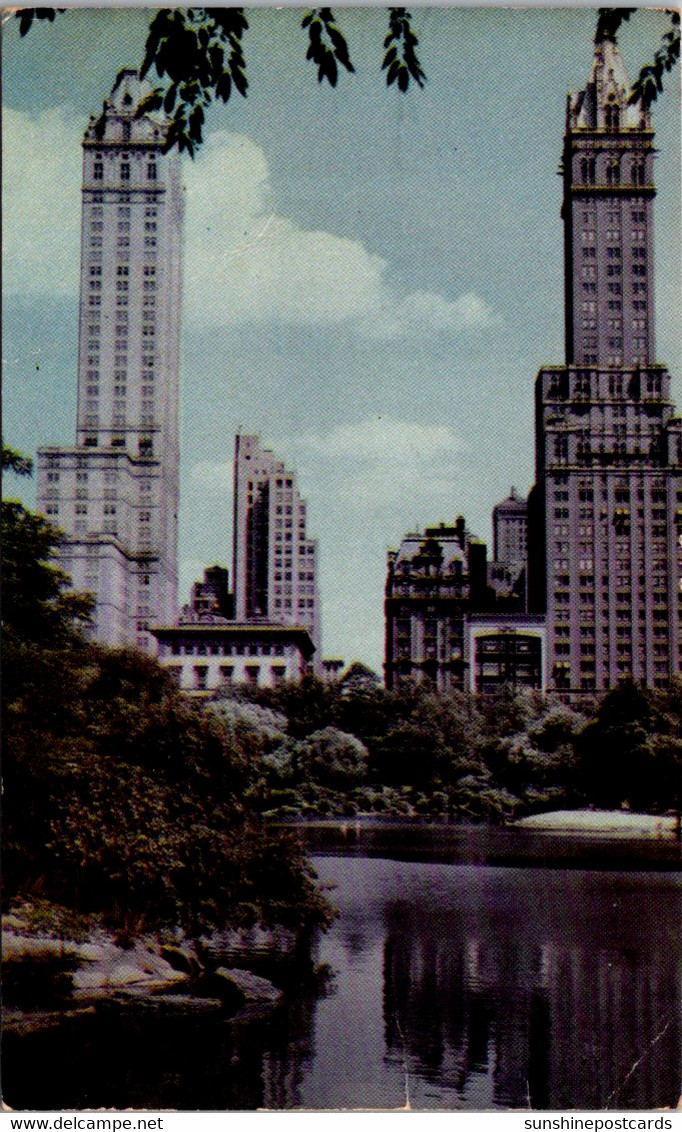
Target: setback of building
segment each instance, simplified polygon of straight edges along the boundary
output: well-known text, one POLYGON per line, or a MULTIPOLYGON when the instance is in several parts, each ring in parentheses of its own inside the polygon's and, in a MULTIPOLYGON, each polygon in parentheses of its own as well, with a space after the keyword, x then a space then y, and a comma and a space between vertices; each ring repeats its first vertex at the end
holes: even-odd
POLYGON ((238 683, 270 687, 286 681, 296 681, 313 671, 322 676, 326 675, 320 656, 319 604, 317 582, 317 542, 307 536, 305 501, 300 498, 296 474, 270 451, 261 447, 258 436, 238 434, 235 440, 233 526, 234 594, 229 591, 228 570, 216 564, 205 571, 203 581, 194 583, 189 604, 184 607, 177 622, 157 626, 151 631, 158 642, 159 662, 170 670, 182 689, 200 694, 238 683))
POLYGON ((132 645, 149 652, 156 647, 148 625, 175 618, 177 609, 177 532, 179 468, 178 420, 182 199, 178 156, 162 153, 167 123, 162 113, 135 115, 139 102, 151 88, 132 71, 121 71, 100 117, 89 122, 83 141, 83 159, 77 425, 75 446, 41 449, 37 456, 37 508, 65 532, 58 564, 70 574, 75 588, 95 595, 93 637, 106 645, 132 645))

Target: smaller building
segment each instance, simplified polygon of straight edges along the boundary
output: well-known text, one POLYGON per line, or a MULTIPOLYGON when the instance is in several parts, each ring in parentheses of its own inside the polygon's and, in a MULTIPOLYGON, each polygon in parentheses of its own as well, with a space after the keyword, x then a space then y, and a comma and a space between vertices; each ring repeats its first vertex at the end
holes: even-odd
POLYGON ((466 617, 465 642, 465 657, 468 668, 470 691, 478 693, 491 693, 499 691, 502 686, 534 688, 543 693, 547 687, 546 662, 546 633, 544 616, 517 612, 469 612, 466 617))
POLYGON ((205 696, 235 684, 272 687, 288 681, 296 682, 311 671, 311 661, 315 648, 307 626, 274 624, 263 618, 252 618, 247 621, 233 620, 234 599, 228 588, 228 572, 226 568, 215 565, 205 570, 203 581, 194 583, 189 603, 183 607, 179 620, 175 625, 151 628, 156 639, 158 660, 171 674, 182 691, 205 696))
POLYGON ((389 551, 385 603, 386 641, 385 678, 387 687, 392 688, 401 679, 432 680, 439 692, 466 686, 465 664, 464 617, 467 610, 488 608, 492 599, 487 582, 486 546, 466 529, 465 520, 460 516, 453 525, 441 525, 405 535, 397 551, 389 551))
POLYGON ((322 677, 326 682, 334 682, 339 679, 345 666, 345 660, 338 658, 323 658, 321 663, 322 677))
POLYGON ((270 687, 286 682, 296 682, 310 672, 314 646, 307 627, 236 622, 210 614, 194 614, 192 619, 182 620, 175 626, 153 628, 152 632, 158 643, 159 663, 171 673, 181 690, 200 695, 206 695, 235 684, 270 687))
POLYGON ((527 555, 527 535, 528 515, 527 501, 517 494, 516 489, 512 486, 509 496, 494 506, 492 513, 493 539, 493 560, 505 566, 509 570, 517 573, 525 567, 527 555))
POLYGON ((183 608, 182 617, 186 619, 191 619, 191 612, 216 614, 229 620, 234 618, 234 594, 229 591, 229 576, 227 568, 217 565, 205 569, 203 581, 193 583, 189 605, 183 608))

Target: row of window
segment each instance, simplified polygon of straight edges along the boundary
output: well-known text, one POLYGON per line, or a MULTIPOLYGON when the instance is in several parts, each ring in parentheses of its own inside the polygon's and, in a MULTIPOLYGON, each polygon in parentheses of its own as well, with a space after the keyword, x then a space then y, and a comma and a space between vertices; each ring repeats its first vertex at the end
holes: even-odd
POLYGON ((194 642, 181 640, 171 642, 169 648, 171 655, 176 656, 284 656, 286 647, 280 643, 271 644, 258 642, 216 642, 204 641, 194 642))
MULTIPOLYGON (((640 158, 636 158, 629 162, 629 166, 614 158, 606 159, 604 171, 606 186, 617 186, 621 184, 621 176, 626 177, 629 170, 632 185, 646 185, 646 162, 640 158)), ((579 171, 580 181, 584 184, 597 184, 597 159, 593 157, 580 158, 579 171)))
MULTIPOLYGON (((255 665, 246 665, 240 675, 246 684, 257 685, 260 681, 261 672, 269 675, 271 685, 277 685, 283 683, 286 678, 286 667, 282 665, 269 665, 269 673, 265 666, 255 665)), ((195 665, 192 672, 194 690, 202 691, 209 689, 208 680, 209 672, 207 666, 195 665)), ((221 665, 218 674, 220 684, 227 685, 232 683, 235 673, 234 667, 230 665, 221 665)), ((182 680, 182 665, 168 665, 167 670, 179 687, 182 680)))
MULTIPOLYGON (((122 158, 118 166, 118 173, 120 181, 130 181, 131 177, 131 165, 130 161, 125 159, 122 154, 122 158)), ((93 164, 93 180, 100 181, 104 180, 104 161, 96 158, 93 164)), ((157 181, 158 169, 156 162, 152 161, 145 166, 145 176, 147 181, 157 181)))

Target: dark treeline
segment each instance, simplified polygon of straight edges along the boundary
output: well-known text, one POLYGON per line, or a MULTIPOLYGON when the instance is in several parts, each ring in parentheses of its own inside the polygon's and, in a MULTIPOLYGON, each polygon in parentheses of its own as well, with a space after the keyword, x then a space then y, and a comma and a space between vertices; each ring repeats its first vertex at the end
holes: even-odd
POLYGON ((250 725, 262 751, 261 805, 279 810, 326 812, 404 812, 497 820, 543 810, 587 806, 661 812, 680 806, 682 794, 682 687, 678 684, 668 691, 651 691, 627 680, 601 697, 570 705, 534 692, 505 689, 495 696, 474 696, 458 692, 440 696, 426 684, 407 683, 392 692, 383 688, 367 669, 355 664, 338 684, 310 679, 298 685, 235 695, 215 705, 224 717, 240 717, 244 727, 251 701, 250 725))

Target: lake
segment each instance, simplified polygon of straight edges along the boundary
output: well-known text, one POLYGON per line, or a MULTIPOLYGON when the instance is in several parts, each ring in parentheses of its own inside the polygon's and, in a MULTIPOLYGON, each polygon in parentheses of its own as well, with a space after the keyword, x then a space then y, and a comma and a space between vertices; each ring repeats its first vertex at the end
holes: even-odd
POLYGON ((244 1023, 212 1017, 138 1017, 110 1015, 72 1019, 55 1028, 4 1040, 5 1100, 16 1108, 138 1107, 191 1109, 326 1108, 508 1109, 634 1109, 675 1105, 681 1093, 682 1033, 682 879, 655 847, 641 846, 644 857, 627 848, 579 839, 572 854, 564 837, 543 850, 552 867, 516 863, 538 855, 538 835, 462 827, 423 826, 320 823, 306 832, 320 881, 331 886, 339 918, 316 945, 316 960, 334 972, 321 996, 304 984, 273 1017, 244 1023))

